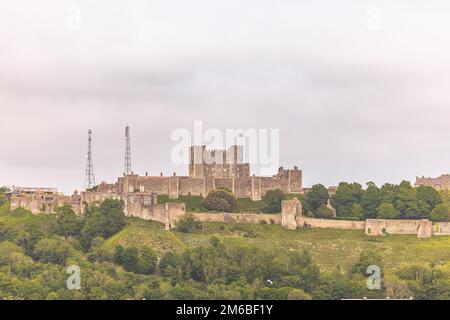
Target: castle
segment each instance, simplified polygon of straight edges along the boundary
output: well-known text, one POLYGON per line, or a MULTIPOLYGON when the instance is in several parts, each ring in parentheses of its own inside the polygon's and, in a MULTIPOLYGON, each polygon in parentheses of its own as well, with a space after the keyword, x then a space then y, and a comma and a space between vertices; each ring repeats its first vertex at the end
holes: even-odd
POLYGON ((144 193, 155 193, 168 196, 175 199, 182 195, 205 196, 214 189, 223 188, 229 189, 237 198, 249 198, 255 201, 261 200, 268 190, 280 189, 285 193, 303 193, 302 184, 302 171, 296 167, 286 170, 280 166, 278 173, 272 177, 250 176, 250 165, 242 161, 242 147, 233 146, 226 150, 207 150, 205 146, 191 146, 190 151, 189 176, 177 176, 174 172, 173 176, 150 176, 140 176, 132 173, 119 178, 115 184, 102 183, 98 185, 97 192, 102 193, 112 193, 125 194, 137 192, 144 193))
POLYGON ((86 206, 109 199, 123 200, 125 205, 125 215, 164 222, 167 229, 171 227, 176 216, 186 213, 185 204, 173 203, 157 204, 157 195, 164 195, 176 200, 180 195, 205 196, 212 190, 220 188, 227 188, 238 198, 250 198, 254 200, 261 200, 268 190, 280 189, 285 193, 302 193, 302 171, 296 167, 290 171, 280 168, 277 174, 271 177, 250 176, 250 165, 243 162, 242 147, 233 146, 226 150, 207 150, 205 146, 191 146, 190 151, 189 176, 162 176, 140 176, 133 173, 119 177, 116 183, 102 183, 81 193, 75 192, 70 196, 59 193, 56 189, 44 188, 14 188, 10 195, 11 209, 24 208, 35 214, 44 213, 54 213, 56 208, 68 204, 79 214, 83 214, 86 206))
MULTIPOLYGON (((25 208, 35 214, 47 214, 54 213, 56 208, 65 205, 70 205, 77 214, 83 214, 87 206, 109 199, 123 200, 126 216, 158 221, 164 224, 167 231, 173 228, 177 220, 187 213, 184 203, 171 202, 163 204, 158 204, 158 195, 165 195, 173 199, 183 195, 200 196, 204 197, 211 191, 218 188, 227 188, 238 198, 249 198, 259 201, 269 190, 280 189, 286 194, 300 194, 307 190, 302 188, 302 171, 297 168, 285 170, 281 167, 276 175, 270 177, 250 176, 250 164, 243 162, 242 147, 233 146, 226 150, 207 150, 205 146, 190 146, 189 176, 147 176, 136 175, 130 170, 114 183, 102 183, 81 193, 75 192, 69 196, 59 193, 56 189, 46 188, 14 188, 9 196, 11 209, 25 208)), ((369 236, 382 236, 388 234, 413 234, 424 239, 433 235, 450 235, 450 222, 441 222, 433 223, 428 220, 405 220, 371 219, 364 221, 331 220, 303 217, 301 202, 296 198, 292 200, 286 200, 282 202, 281 214, 231 213, 194 213, 195 219, 206 222, 262 223, 279 224, 288 229, 296 229, 302 227, 347 229, 363 230, 369 236)), ((429 185, 440 189, 449 187, 450 174, 437 179, 425 178, 417 179, 416 185, 429 185)), ((328 193, 332 194, 335 189, 331 188, 328 193)))
POLYGON ((450 190, 450 174, 444 174, 439 177, 435 178, 427 177, 421 176, 423 177, 416 177, 415 187, 422 186, 430 186, 438 190, 442 191, 446 190, 450 190))
MULTIPOLYGON (((432 222, 428 220, 404 220, 382 219, 369 219, 365 221, 317 219, 303 216, 301 201, 296 199, 283 201, 281 214, 231 213, 193 213, 195 219, 205 222, 240 223, 255 223, 278 224, 287 229, 294 230, 298 228, 329 228, 351 230, 360 230, 369 236, 384 236, 388 234, 404 234, 415 235, 421 238, 427 238, 433 236, 450 235, 450 222, 432 222)), ((144 193, 136 192, 125 194, 94 192, 90 191, 79 194, 75 193, 71 196, 66 196, 53 189, 42 188, 38 189, 21 188, 13 191, 10 196, 12 210, 19 208, 25 208, 36 214, 53 212, 56 207, 66 204, 71 205, 77 213, 82 213, 84 206, 88 204, 107 199, 119 199, 125 202, 125 215, 150 220, 158 221, 164 224, 166 230, 172 229, 179 218, 186 214, 186 209, 184 203, 175 203, 157 204, 157 193, 144 193)))

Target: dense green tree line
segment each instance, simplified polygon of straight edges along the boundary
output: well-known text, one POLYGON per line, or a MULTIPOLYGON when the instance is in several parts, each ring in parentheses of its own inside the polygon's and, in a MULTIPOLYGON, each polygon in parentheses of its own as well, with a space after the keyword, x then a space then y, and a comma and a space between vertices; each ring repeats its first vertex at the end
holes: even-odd
MULTIPOLYGON (((168 251, 158 258, 153 250, 138 243, 116 246, 111 253, 105 242, 125 225, 122 201, 107 200, 90 208, 84 218, 79 218, 67 207, 58 208, 56 215, 34 217, 43 224, 30 223, 18 226, 3 221, 0 225, 0 298, 7 299, 335 299, 373 295, 383 295, 382 291, 371 293, 365 286, 364 277, 350 273, 346 276, 339 275, 339 279, 322 274, 308 252, 273 251, 260 248, 222 243, 218 237, 212 237, 207 245, 175 252, 168 251), (81 271, 81 290, 68 290, 66 282, 68 277, 67 266, 78 265, 81 271)), ((197 232, 202 228, 194 221, 194 226, 184 232, 197 232)), ((22 214, 25 219, 29 213, 8 213, 22 214)), ((188 226, 192 223, 187 219, 188 226)))
MULTIPOLYGON (((358 220, 372 219, 376 218, 385 219, 430 219, 434 221, 450 221, 450 210, 443 202, 441 194, 433 188, 428 186, 420 186, 416 188, 412 187, 409 182, 403 181, 399 185, 391 184, 385 184, 380 188, 373 183, 369 182, 364 190, 360 184, 343 182, 339 184, 335 194, 331 196, 331 204, 336 210, 336 214, 338 218, 346 218, 358 220)), ((325 218, 330 218, 331 211, 325 210, 327 202, 329 198, 328 190, 322 185, 319 184, 312 187, 312 190, 305 195, 300 197, 302 202, 305 215, 314 217, 325 218)))
MULTIPOLYGON (((126 225, 122 201, 108 200, 89 209, 85 217, 79 218, 67 207, 60 208, 55 215, 34 217, 21 210, 12 213, 1 211, 4 218, 0 224, 0 299, 278 299, 305 300, 314 299, 377 298, 391 297, 406 298, 411 296, 422 299, 449 299, 450 285, 450 270, 444 266, 424 266, 406 265, 399 269, 394 280, 382 284, 381 290, 368 290, 367 285, 367 267, 376 265, 383 269, 382 257, 372 252, 362 252, 355 264, 346 271, 337 266, 335 272, 327 273, 321 272, 308 251, 273 250, 221 240, 214 236, 201 246, 184 249, 163 251, 159 256, 149 247, 136 243, 123 243, 110 247, 111 238, 126 225), (81 290, 68 290, 66 282, 69 276, 67 268, 73 265, 79 266, 81 271, 81 290), (8 215, 21 216, 16 222, 10 222, 8 215)), ((188 216, 177 227, 184 232, 201 232, 203 226, 188 216)), ((320 199, 314 204, 320 208, 323 204, 320 199)), ((433 199, 425 192, 424 198, 433 199)))

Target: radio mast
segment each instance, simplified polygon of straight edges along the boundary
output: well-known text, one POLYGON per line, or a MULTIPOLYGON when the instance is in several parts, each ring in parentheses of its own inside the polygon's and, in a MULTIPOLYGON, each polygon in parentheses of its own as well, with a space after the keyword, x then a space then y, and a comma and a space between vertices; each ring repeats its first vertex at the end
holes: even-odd
POLYGON ((88 144, 87 161, 85 175, 85 189, 89 189, 94 187, 95 185, 95 179, 93 167, 92 154, 92 132, 90 128, 88 131, 88 144))
POLYGON ((130 175, 132 174, 131 161, 131 153, 130 134, 130 127, 127 125, 125 129, 126 146, 125 147, 125 158, 124 175, 130 175))

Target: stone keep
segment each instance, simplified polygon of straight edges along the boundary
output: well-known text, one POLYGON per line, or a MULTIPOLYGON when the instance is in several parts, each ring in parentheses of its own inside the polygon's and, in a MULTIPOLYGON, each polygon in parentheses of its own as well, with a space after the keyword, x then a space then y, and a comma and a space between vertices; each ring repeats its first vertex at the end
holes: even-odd
POLYGON ((286 200, 282 201, 281 225, 285 228, 293 230, 297 228, 297 217, 301 217, 302 215, 302 205, 300 201, 296 198, 292 200, 286 200))

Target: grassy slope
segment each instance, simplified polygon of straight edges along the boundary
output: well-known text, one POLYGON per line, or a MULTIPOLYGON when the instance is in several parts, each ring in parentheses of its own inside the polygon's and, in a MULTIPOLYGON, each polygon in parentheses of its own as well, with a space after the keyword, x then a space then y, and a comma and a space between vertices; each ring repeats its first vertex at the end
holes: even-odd
POLYGON ((29 211, 20 208, 15 210, 11 212, 9 210, 9 202, 5 202, 4 204, 0 206, 0 223, 4 223, 10 226, 12 226, 17 230, 23 229, 27 226, 33 226, 39 229, 39 228, 49 230, 52 226, 51 219, 49 219, 49 216, 41 215, 32 215, 29 211))
MULTIPOLYGON (((158 195, 158 203, 174 202, 181 203, 185 203, 188 212, 206 212, 209 211, 202 207, 202 203, 203 197, 199 196, 180 196, 176 199, 171 199, 165 195, 158 195)), ((239 207, 239 211, 246 212, 260 212, 258 211, 264 212, 267 204, 264 200, 257 201, 253 201, 249 198, 241 198, 237 199, 239 207)))
POLYGON ((203 197, 199 196, 179 196, 179 198, 175 199, 168 198, 170 197, 166 195, 158 195, 158 202, 159 204, 163 204, 168 202, 185 203, 187 211, 192 212, 203 212, 207 211, 203 208, 202 203, 203 197))
MULTIPOLYGON (((355 230, 320 229, 307 229, 287 230, 278 225, 258 225, 236 224, 205 223, 203 232, 194 234, 186 234, 173 231, 165 231, 161 223, 131 218, 127 227, 105 242, 105 246, 112 251, 117 243, 125 245, 147 245, 154 249, 160 257, 167 250, 181 251, 187 248, 206 245, 212 235, 216 235, 225 243, 249 246, 261 247, 271 250, 299 250, 308 249, 316 262, 323 271, 334 271, 338 265, 342 270, 348 270, 356 260, 360 252, 370 249, 382 254, 386 277, 391 277, 402 263, 415 264, 433 263, 444 264, 450 261, 450 236, 435 237, 428 239, 419 239, 412 235, 391 235, 375 238, 364 235, 363 231, 355 230)), ((7 204, 0 207, 0 223, 5 223, 20 228, 31 224, 41 228, 49 228, 51 218, 43 215, 34 216, 21 209, 9 214, 7 204)))
POLYGON ((293 231, 284 229, 278 225, 254 225, 207 223, 202 233, 190 234, 185 234, 174 231, 164 231, 161 223, 136 220, 131 221, 130 225, 121 232, 107 241, 106 245, 113 248, 116 243, 127 244, 136 243, 152 246, 160 255, 166 250, 180 250, 190 247, 206 245, 212 235, 218 236, 225 243, 262 247, 272 250, 299 250, 308 249, 323 271, 334 271, 338 265, 342 270, 348 270, 358 258, 359 253, 365 250, 374 250, 382 255, 387 278, 392 276, 402 263, 415 264, 435 263, 444 264, 450 262, 450 237, 434 237, 430 239, 419 239, 411 235, 391 235, 384 237, 374 238, 364 235, 363 231, 355 230, 320 229, 300 229, 293 231), (254 237, 248 237, 249 232, 254 237))
MULTIPOLYGON (((166 195, 158 195, 158 203, 175 202, 181 203, 185 203, 188 212, 206 212, 209 211, 202 207, 202 203, 203 197, 199 196, 181 196, 177 199, 171 199, 166 195)), ((237 200, 239 208, 238 209, 239 212, 255 212, 269 213, 267 208, 267 204, 265 200, 254 201, 249 198, 238 198, 237 200)), ((288 194, 290 195, 285 195, 285 199, 292 199, 298 195, 295 194, 288 194)))

